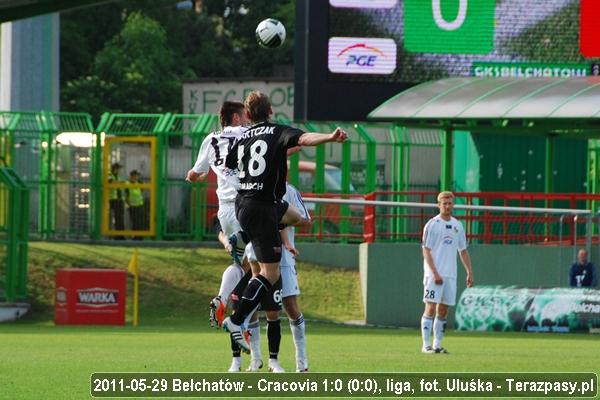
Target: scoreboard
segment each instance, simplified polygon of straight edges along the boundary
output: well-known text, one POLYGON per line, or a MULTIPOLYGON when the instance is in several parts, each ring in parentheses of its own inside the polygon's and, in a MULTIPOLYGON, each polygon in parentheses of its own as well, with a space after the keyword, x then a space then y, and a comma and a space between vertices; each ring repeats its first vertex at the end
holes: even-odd
POLYGON ((493 77, 576 77, 600 74, 600 1, 596 0, 299 0, 297 4, 296 38, 295 119, 363 121, 367 114, 388 98, 418 83, 447 77, 468 76, 493 77))

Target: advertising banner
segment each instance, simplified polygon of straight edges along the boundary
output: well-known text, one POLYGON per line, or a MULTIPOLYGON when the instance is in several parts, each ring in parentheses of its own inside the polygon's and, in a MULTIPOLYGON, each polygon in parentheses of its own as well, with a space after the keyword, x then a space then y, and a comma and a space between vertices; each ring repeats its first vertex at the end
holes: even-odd
POLYGON ((575 288, 561 288, 539 289, 499 286, 483 286, 464 290, 457 306, 456 317, 457 329, 473 331, 514 331, 537 332, 594 332, 600 328, 600 290, 575 288))
POLYGON ((127 279, 126 271, 113 269, 87 269, 65 268, 56 271, 55 284, 55 324, 115 325, 125 325, 126 288, 127 279))
POLYGON ((596 64, 556 63, 509 63, 487 62, 476 62, 472 63, 472 76, 481 77, 508 78, 539 78, 543 77, 566 78, 594 76, 600 75, 600 65, 596 64))
POLYGON ((294 95, 294 86, 292 81, 260 81, 256 80, 242 81, 232 81, 222 80, 218 81, 189 82, 183 84, 183 110, 184 114, 218 113, 221 106, 224 101, 243 101, 249 93, 255 90, 259 90, 268 96, 270 100, 274 114, 274 118, 281 118, 293 120, 294 95))

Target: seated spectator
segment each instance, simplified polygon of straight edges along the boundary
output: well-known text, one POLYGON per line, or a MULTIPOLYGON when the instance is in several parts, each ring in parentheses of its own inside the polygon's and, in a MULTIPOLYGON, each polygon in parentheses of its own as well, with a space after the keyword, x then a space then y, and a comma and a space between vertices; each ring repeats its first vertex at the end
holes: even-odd
POLYGON ((588 261, 588 252, 584 249, 580 249, 577 258, 577 262, 572 265, 569 275, 569 283, 571 287, 595 287, 597 283, 598 278, 596 270, 593 264, 588 261))

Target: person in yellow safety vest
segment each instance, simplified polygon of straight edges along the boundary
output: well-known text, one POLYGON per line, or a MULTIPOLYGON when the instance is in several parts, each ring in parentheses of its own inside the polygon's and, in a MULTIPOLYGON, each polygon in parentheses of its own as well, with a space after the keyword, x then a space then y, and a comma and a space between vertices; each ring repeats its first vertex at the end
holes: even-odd
MULTIPOLYGON (((111 226, 113 230, 124 230, 124 203, 121 189, 109 189, 109 207, 110 213, 109 217, 111 226)), ((109 174, 108 181, 110 183, 117 183, 122 181, 118 173, 122 167, 118 162, 111 164, 111 170, 109 174)), ((118 235, 115 239, 122 239, 124 238, 118 235)))
MULTIPOLYGON (((140 187, 130 187, 125 190, 125 200, 129 210, 129 212, 132 230, 137 231, 143 230, 145 229, 144 200, 142 190, 140 187)), ((141 183, 140 179, 140 173, 136 170, 132 170, 129 175, 129 184, 137 184, 141 183)), ((135 240, 141 240, 142 238, 136 235, 135 240)))

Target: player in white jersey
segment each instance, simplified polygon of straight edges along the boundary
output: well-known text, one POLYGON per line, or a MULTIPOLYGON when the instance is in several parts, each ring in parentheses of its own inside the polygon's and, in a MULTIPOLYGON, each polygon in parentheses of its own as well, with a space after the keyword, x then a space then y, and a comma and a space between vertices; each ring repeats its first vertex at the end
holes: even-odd
MULTIPOLYGON (((227 101, 222 106, 219 113, 222 130, 210 133, 202 142, 195 165, 188 171, 186 181, 195 182, 206 180, 210 167, 217 177, 217 188, 216 192, 219 202, 219 208, 217 216, 220 224, 219 240, 230 253, 236 250, 231 248, 228 238, 241 230, 235 214, 235 200, 239 186, 239 180, 237 176, 237 170, 231 170, 224 165, 229 150, 245 130, 244 125, 248 123, 243 103, 227 101)), ((224 313, 230 293, 248 269, 248 266, 244 267, 234 252, 234 262, 224 271, 218 296, 211 301, 211 323, 219 325, 224 317, 224 313), (221 314, 216 317, 215 313, 221 314)))
POLYGON ((456 301, 457 251, 467 274, 466 283, 467 287, 473 287, 473 274, 470 257, 467 248, 465 232, 461 223, 452 216, 454 201, 453 193, 445 191, 438 194, 437 200, 440 213, 428 221, 423 230, 422 249, 424 260, 423 266, 424 272, 424 296, 425 310, 421 320, 421 327, 423 343, 422 352, 427 354, 436 353, 449 353, 441 344, 446 325, 446 319, 449 306, 454 306, 456 301), (434 341, 432 347, 430 340, 432 329, 434 333, 434 341))
POLYGON ((205 180, 211 168, 217 177, 217 188, 216 192, 219 203, 218 216, 222 231, 227 237, 239 230, 239 224, 234 214, 228 210, 233 209, 239 185, 238 171, 230 169, 225 166, 225 160, 230 149, 240 137, 246 129, 244 125, 248 123, 243 103, 226 101, 222 106, 220 112, 220 120, 223 130, 210 133, 202 142, 195 165, 188 172, 186 180, 190 182, 197 182, 205 180))
MULTIPOLYGON (((295 265, 295 256, 299 255, 296 250, 293 255, 289 249, 295 249, 294 236, 295 227, 290 226, 285 229, 287 235, 283 234, 283 242, 282 255, 280 263, 280 270, 282 282, 282 289, 283 307, 287 314, 296 351, 295 355, 296 359, 296 372, 308 372, 308 361, 306 351, 305 326, 304 318, 297 301, 297 297, 300 293, 295 265)), ((296 225, 296 227, 310 227, 312 223, 310 216, 305 206, 300 193, 295 187, 287 183, 286 188, 286 192, 283 199, 300 210, 302 217, 302 223, 296 225)))

